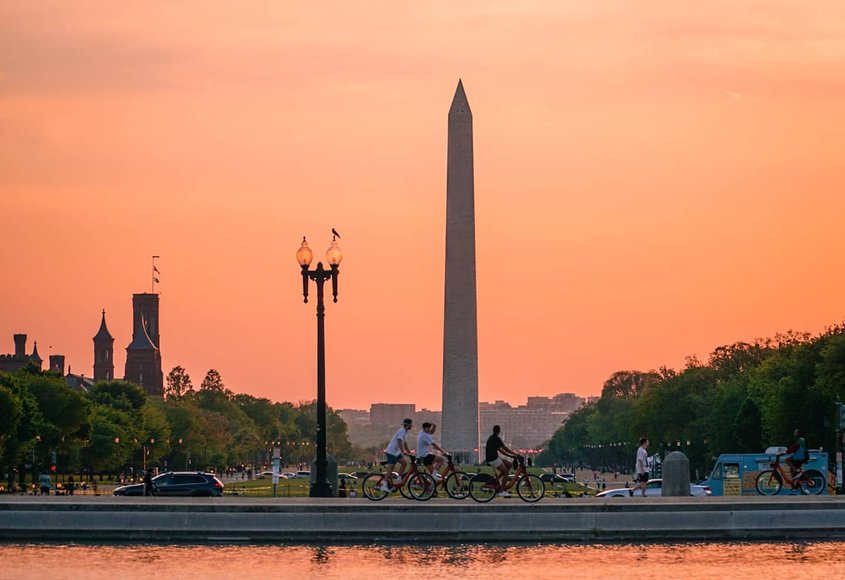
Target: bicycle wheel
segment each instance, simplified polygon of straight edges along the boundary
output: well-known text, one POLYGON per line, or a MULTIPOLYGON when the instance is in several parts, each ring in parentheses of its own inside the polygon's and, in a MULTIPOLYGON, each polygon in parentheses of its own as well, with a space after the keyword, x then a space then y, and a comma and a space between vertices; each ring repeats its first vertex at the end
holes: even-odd
POLYGON ((825 490, 826 482, 823 474, 817 470, 812 469, 804 472, 804 474, 799 483, 799 486, 802 493, 806 495, 819 495, 825 490))
POLYGON ((538 476, 531 474, 527 474, 520 478, 516 485, 516 490, 520 498, 527 502, 536 502, 543 498, 545 492, 545 488, 543 483, 538 476))
POLYGON ((484 503, 490 501, 496 496, 497 484, 496 478, 491 475, 484 473, 479 473, 472 477, 469 482, 469 494, 473 500, 484 503))
POLYGON ((380 473, 373 473, 364 478, 362 485, 362 492, 364 496, 373 501, 379 501, 387 497, 388 493, 379 487, 382 482, 384 476, 380 473))
POLYGON ((435 493, 436 485, 433 477, 426 473, 416 473, 410 477, 407 486, 410 496, 415 499, 421 501, 426 501, 432 498, 435 493))
POLYGON ((469 483, 470 479, 468 475, 462 472, 452 472, 447 478, 445 482, 445 488, 449 497, 453 499, 465 499, 469 494, 469 483))
POLYGON ((773 470, 765 470, 760 473, 756 479, 756 489, 759 494, 769 496, 775 495, 779 493, 783 485, 780 474, 773 470))

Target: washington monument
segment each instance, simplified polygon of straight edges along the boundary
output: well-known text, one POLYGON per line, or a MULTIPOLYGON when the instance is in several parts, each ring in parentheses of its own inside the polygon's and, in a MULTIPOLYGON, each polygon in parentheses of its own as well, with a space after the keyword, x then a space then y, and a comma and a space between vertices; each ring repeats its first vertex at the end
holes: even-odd
POLYGON ((459 81, 448 115, 447 191, 444 333, 442 421, 442 445, 453 453, 459 461, 474 462, 478 456, 476 450, 479 446, 477 320, 473 156, 472 115, 462 83, 459 81))

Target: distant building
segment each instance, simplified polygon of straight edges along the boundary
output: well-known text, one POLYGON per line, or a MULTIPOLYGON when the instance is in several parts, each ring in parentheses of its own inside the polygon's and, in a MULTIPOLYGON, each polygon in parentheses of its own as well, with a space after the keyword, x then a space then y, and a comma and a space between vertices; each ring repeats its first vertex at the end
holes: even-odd
POLYGON ((9 372, 13 372, 25 367, 31 363, 35 363, 40 370, 42 366, 42 360, 38 353, 37 346, 37 340, 33 346, 33 350, 31 354, 26 354, 26 350, 27 334, 14 334, 13 337, 15 348, 14 354, 6 354, 0 355, 0 371, 9 372))
POLYGON ((100 328, 97 333, 93 338, 94 346, 94 381, 110 381, 114 379, 113 348, 114 339, 109 332, 106 324, 105 313, 103 309, 100 328))
POLYGON ((143 387, 147 394, 151 396, 163 396, 163 376, 159 337, 159 294, 142 293, 133 295, 133 336, 132 340, 126 349, 127 355, 126 359, 124 380, 135 382, 143 387))
POLYGON ((339 409, 337 412, 348 427, 362 426, 366 426, 370 425, 370 412, 365 410, 347 409, 339 409))
POLYGON ((370 410, 370 423, 374 426, 379 426, 400 425, 405 418, 414 418, 416 408, 416 404, 376 403, 372 403, 370 410))

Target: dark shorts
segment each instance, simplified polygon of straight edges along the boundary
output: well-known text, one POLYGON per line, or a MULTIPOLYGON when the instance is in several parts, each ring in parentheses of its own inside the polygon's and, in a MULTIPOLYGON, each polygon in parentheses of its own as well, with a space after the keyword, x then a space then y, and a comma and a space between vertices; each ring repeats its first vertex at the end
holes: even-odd
POLYGON ((435 460, 435 455, 433 454, 427 454, 423 459, 423 465, 425 466, 429 466, 433 464, 435 460))
POLYGON ((401 456, 401 454, 399 455, 394 455, 389 453, 385 453, 386 460, 388 465, 392 465, 396 464, 401 456))
POLYGON ((639 474, 636 476, 635 481, 638 483, 646 483, 649 479, 649 474, 650 473, 646 472, 645 473, 639 474))

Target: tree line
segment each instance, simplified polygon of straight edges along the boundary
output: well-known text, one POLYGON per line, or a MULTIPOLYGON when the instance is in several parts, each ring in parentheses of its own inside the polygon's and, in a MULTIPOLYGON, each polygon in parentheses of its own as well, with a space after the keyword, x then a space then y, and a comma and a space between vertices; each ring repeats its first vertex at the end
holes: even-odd
MULTIPOLYGON (((293 464, 310 461, 315 454, 316 402, 275 402, 245 394, 235 394, 225 386, 219 372, 210 369, 196 390, 184 368, 176 366, 167 376, 164 398, 151 398, 136 384, 119 380, 97 382, 86 392, 71 389, 60 375, 31 365, 13 373, 0 373, 0 474, 5 474, 9 485, 16 475, 22 485, 26 476, 50 470, 62 473, 99 473, 126 474, 137 473, 143 465, 180 470, 222 469, 243 464, 260 464, 269 460, 273 446, 280 446, 284 463, 293 464)), ((354 451, 348 439, 346 425, 337 413, 329 409, 327 413, 327 436, 329 452, 342 462, 351 459, 354 451)))
POLYGON ((704 475, 718 454, 734 452, 761 452, 770 445, 790 445, 794 428, 802 429, 810 447, 834 451, 837 420, 835 402, 845 400, 845 326, 835 326, 816 336, 792 332, 748 343, 740 342, 716 348, 705 363, 691 356, 682 370, 618 371, 604 383, 600 399, 572 414, 564 425, 553 435, 539 461, 544 463, 583 464, 593 467, 609 466, 632 469, 637 440, 644 435, 651 440, 650 452, 683 451, 690 459, 693 474, 704 475))

